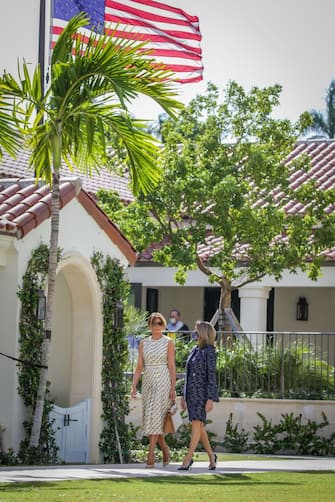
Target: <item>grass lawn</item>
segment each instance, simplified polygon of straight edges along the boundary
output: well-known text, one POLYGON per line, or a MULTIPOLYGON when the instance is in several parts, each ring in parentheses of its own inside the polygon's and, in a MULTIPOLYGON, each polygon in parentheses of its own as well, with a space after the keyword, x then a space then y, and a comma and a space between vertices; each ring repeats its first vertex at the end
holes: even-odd
POLYGON ((123 502, 159 502, 164 501, 179 502, 190 501, 194 502, 253 501, 289 502, 304 501, 323 502, 334 501, 335 485, 335 477, 334 472, 312 472, 298 473, 272 472, 259 474, 220 474, 197 476, 187 474, 181 477, 148 478, 144 479, 135 478, 118 480, 89 480, 35 483, 8 483, 0 484, 0 502, 11 501, 25 502, 88 501, 108 502, 112 501, 123 502))

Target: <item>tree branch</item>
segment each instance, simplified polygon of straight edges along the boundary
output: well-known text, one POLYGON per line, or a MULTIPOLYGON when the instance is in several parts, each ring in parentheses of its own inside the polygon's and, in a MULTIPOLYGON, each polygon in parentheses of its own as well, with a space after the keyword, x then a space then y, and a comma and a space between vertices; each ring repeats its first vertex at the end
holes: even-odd
POLYGON ((209 276, 213 275, 212 271, 207 267, 205 265, 203 261, 199 255, 197 254, 196 253, 196 258, 197 264, 199 268, 202 272, 208 276, 209 276))
POLYGON ((258 281, 266 275, 266 273, 264 273, 254 278, 249 278, 244 281, 243 281, 239 284, 235 285, 234 283, 234 288, 237 289, 242 287, 247 284, 252 282, 256 282, 258 281))

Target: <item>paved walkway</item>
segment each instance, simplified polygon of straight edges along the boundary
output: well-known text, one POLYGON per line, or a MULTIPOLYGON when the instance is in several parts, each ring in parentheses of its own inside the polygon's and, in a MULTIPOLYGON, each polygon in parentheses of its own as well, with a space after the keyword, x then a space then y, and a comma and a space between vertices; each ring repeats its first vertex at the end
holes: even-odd
POLYGON ((284 459, 280 459, 237 461, 222 461, 218 462, 217 471, 208 471, 208 462, 195 462, 191 471, 185 473, 177 470, 179 463, 172 463, 167 467, 163 468, 161 464, 157 464, 156 468, 150 469, 145 468, 143 464, 139 464, 111 465, 107 464, 99 465, 73 465, 45 467, 0 467, 0 482, 22 482, 89 479, 106 479, 140 477, 175 476, 194 474, 231 474, 254 473, 277 471, 335 471, 335 458, 288 457, 284 459))

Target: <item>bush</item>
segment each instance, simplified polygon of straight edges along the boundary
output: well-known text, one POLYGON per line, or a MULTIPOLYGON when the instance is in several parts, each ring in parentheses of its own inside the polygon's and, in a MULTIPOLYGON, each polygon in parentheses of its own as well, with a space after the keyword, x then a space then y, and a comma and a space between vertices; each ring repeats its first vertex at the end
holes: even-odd
POLYGON ((301 455, 323 456, 335 454, 335 432, 328 438, 317 435, 318 431, 329 425, 329 421, 324 413, 320 414, 323 420, 319 423, 309 420, 304 425, 301 415, 294 416, 293 413, 287 414, 282 414, 279 424, 273 425, 271 421, 266 419, 261 413, 257 413, 263 423, 254 427, 254 431, 252 448, 255 453, 267 454, 284 453, 289 453, 301 455))
POLYGON ((335 368, 326 362, 319 359, 311 347, 298 342, 287 347, 282 348, 276 344, 264 345, 256 350, 249 343, 235 340, 230 347, 225 347, 219 351, 217 358, 217 376, 221 395, 236 397, 306 399, 335 399, 335 368))
POLYGON ((239 424, 233 425, 232 414, 231 412, 229 418, 226 423, 226 428, 224 440, 222 444, 225 449, 229 452, 240 453, 248 450, 249 449, 248 445, 248 441, 249 435, 243 428, 239 431, 239 424))

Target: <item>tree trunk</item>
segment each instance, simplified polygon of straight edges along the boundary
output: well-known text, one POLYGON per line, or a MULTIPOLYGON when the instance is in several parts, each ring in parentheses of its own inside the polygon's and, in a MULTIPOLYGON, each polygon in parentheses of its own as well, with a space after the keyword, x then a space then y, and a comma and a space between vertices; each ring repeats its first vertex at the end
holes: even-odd
POLYGON ((219 304, 219 308, 218 327, 221 334, 221 339, 222 345, 227 346, 228 341, 232 339, 231 330, 231 326, 225 314, 225 308, 231 308, 231 283, 222 277, 221 284, 221 288, 219 304))
MULTIPOLYGON (((48 367, 48 364, 53 318, 57 262, 58 247, 59 227, 60 195, 60 183, 61 143, 61 138, 57 137, 54 141, 54 163, 52 192, 51 215, 51 225, 49 255, 48 276, 47 297, 46 314, 44 334, 41 353, 41 365, 48 367)), ((38 448, 44 407, 48 370, 41 368, 37 395, 29 446, 38 448)))

